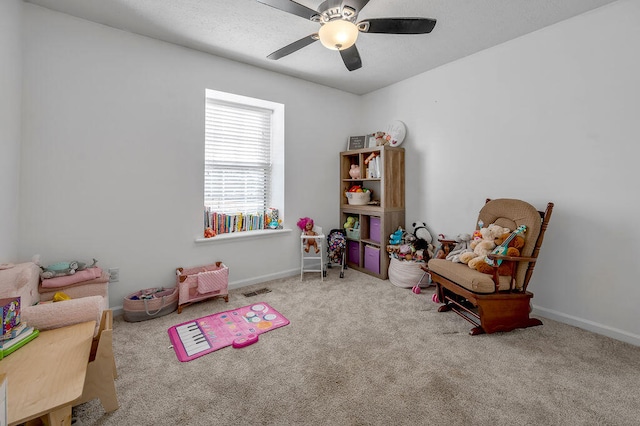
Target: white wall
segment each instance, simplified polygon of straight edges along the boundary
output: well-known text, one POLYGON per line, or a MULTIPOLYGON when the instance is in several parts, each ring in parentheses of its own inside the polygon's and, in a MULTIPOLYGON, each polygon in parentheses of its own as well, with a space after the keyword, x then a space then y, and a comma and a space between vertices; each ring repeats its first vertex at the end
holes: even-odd
POLYGON ((110 286, 110 306, 121 306, 124 295, 145 287, 175 285, 175 268, 194 266, 220 260, 230 267, 230 282, 233 287, 299 272, 299 233, 295 224, 299 217, 310 216, 322 227, 338 227, 338 152, 346 148, 346 136, 355 132, 352 121, 341 119, 359 106, 359 97, 335 90, 56 13, 25 3, 23 179, 20 189, 21 213, 19 254, 24 261, 39 253, 43 264, 74 259, 86 261, 95 256, 103 268, 120 267, 120 281, 110 286), (204 101, 205 87, 285 104, 286 138, 286 189, 285 222, 294 232, 261 239, 194 244, 194 240, 202 234, 204 123, 204 101))
POLYGON ((0 179, 0 263, 14 262, 18 261, 18 210, 19 198, 18 194, 20 161, 21 115, 21 81, 22 60, 21 56, 22 24, 22 2, 18 0, 5 0, 0 2, 0 179))
POLYGON ((640 345, 640 324, 636 314, 639 297, 640 195, 637 187, 640 86, 637 81, 640 74, 640 0, 620 1, 364 96, 365 121, 371 130, 392 119, 402 119, 408 126, 408 136, 403 146, 407 149, 407 221, 424 220, 434 232, 451 236, 470 231, 486 197, 523 198, 542 210, 549 200, 556 204, 530 288, 537 313, 640 345))

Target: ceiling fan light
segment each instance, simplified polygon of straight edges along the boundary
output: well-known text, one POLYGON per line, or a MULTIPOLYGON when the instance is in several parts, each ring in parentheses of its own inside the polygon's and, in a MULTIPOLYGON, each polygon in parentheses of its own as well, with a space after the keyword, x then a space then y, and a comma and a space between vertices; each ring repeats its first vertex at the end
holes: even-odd
POLYGON ((358 28, 354 23, 340 19, 339 19, 323 24, 318 33, 321 43, 326 47, 333 50, 343 50, 349 48, 356 42, 358 35, 358 28))

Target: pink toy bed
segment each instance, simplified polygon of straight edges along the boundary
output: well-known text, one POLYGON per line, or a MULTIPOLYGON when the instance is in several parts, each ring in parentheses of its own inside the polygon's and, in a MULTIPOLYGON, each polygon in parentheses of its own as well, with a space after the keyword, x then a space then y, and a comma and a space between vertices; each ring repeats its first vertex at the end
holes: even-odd
POLYGON ((178 313, 180 314, 183 308, 193 303, 207 299, 217 297, 223 297, 226 303, 228 300, 228 278, 229 270, 223 263, 218 261, 214 264, 184 269, 186 268, 176 268, 176 280, 179 291, 179 298, 178 313))

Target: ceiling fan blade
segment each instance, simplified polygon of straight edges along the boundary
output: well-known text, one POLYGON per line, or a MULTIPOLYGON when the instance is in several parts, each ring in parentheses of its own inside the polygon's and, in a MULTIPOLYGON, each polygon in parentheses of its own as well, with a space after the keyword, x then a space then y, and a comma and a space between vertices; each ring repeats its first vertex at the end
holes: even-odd
POLYGON ((406 34, 419 34, 430 33, 435 26, 437 20, 426 18, 378 18, 363 20, 357 24, 358 28, 361 32, 370 33, 406 34))
POLYGON ((308 36, 294 42, 274 52, 267 56, 268 59, 276 60, 295 52, 305 47, 318 40, 318 34, 313 34, 308 36))
POLYGON ((307 19, 311 19, 313 16, 318 15, 318 12, 314 10, 295 2, 291 0, 256 0, 261 3, 272 7, 301 17, 307 19))
POLYGON ((362 62, 358 51, 354 43, 354 45, 346 49, 339 51, 344 63, 346 67, 349 71, 353 71, 358 69, 362 67, 362 62))

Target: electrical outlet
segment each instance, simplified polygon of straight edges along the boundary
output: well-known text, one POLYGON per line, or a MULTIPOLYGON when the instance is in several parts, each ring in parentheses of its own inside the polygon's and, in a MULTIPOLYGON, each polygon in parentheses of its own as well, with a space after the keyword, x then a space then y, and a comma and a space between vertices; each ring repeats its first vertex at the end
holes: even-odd
POLYGON ((118 282, 119 280, 119 268, 110 268, 109 270, 108 268, 109 276, 109 282, 118 282))

